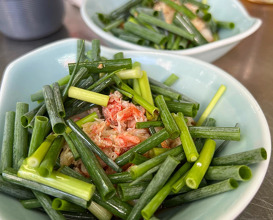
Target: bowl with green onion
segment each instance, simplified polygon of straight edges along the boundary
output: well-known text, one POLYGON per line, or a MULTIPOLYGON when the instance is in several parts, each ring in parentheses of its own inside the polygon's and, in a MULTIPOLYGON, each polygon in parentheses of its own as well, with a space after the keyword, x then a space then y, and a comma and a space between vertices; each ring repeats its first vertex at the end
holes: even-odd
POLYGON ((208 62, 212 62, 225 54, 239 43, 240 41, 254 33, 261 25, 261 20, 250 16, 240 2, 236 0, 221 1, 213 0, 202 1, 194 0, 182 0, 174 1, 170 0, 150 1, 141 0, 125 1, 116 1, 109 4, 108 0, 97 1, 85 0, 81 8, 81 15, 88 27, 98 35, 106 46, 123 49, 147 51, 157 51, 194 57, 208 62))
MULTIPOLYGON (((191 219, 195 220, 212 219, 235 219, 252 200, 262 183, 268 167, 271 153, 271 140, 268 124, 260 107, 248 90, 228 73, 208 63, 190 57, 154 52, 133 51, 110 49, 100 45, 100 41, 95 39, 90 42, 74 39, 65 39, 37 49, 15 60, 6 68, 1 85, 0 102, 0 141, 1 145, 0 208, 0 219, 6 220, 29 219, 140 219, 191 219), (129 119, 119 127, 106 116, 115 104, 122 102, 115 114, 125 111, 129 119), (129 126, 123 134, 131 133, 126 150, 118 148, 117 141, 119 135, 111 132, 124 131, 122 126, 129 126), (97 125, 107 126, 106 135, 96 139, 85 129, 97 125), (99 142, 102 138, 113 143, 106 147, 99 142), (113 148, 121 152, 113 151, 115 157, 106 153, 113 148), (67 150, 70 159, 64 160, 67 150), (142 140, 131 144, 137 137, 142 140), (133 118, 142 117, 133 123, 133 118), (106 118, 113 128, 106 124, 106 118)), ((91 131, 100 131, 94 127, 91 131)))

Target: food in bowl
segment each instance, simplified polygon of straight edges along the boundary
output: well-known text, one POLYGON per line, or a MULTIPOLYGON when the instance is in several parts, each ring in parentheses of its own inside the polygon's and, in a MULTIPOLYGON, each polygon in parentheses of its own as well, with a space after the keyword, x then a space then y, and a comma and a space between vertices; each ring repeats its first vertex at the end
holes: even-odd
MULTIPOLYGON (((174 50, 160 50, 161 53, 174 54, 193 57, 204 61, 211 62, 221 57, 237 45, 242 40, 254 33, 261 25, 262 21, 257 18, 251 17, 240 1, 234 0, 227 0, 223 2, 220 2, 216 0, 208 0, 208 4, 210 5, 210 11, 217 20, 228 21, 235 23, 235 28, 231 29, 222 29, 219 33, 219 40, 206 44, 186 49, 174 50)), ((98 35, 101 40, 103 45, 113 48, 117 48, 127 50, 153 51, 154 52, 158 51, 157 49, 140 45, 123 40, 117 37, 110 32, 106 32, 98 25, 102 23, 98 19, 97 13, 108 14, 119 7, 129 1, 125 0, 115 1, 108 5, 108 0, 95 1, 85 0, 81 8, 81 15, 84 21, 91 30, 98 35)))
POLYGON ((210 5, 197 1, 174 1, 170 0, 152 1, 137 1, 130 1, 108 14, 98 13, 94 19, 103 30, 111 33, 120 39, 140 45, 157 49, 178 50, 190 48, 206 44, 210 42, 217 41, 219 37, 218 33, 221 28, 233 29, 235 25, 233 22, 223 21, 217 21, 209 11, 210 5))
MULTIPOLYGON (((105 210, 100 213, 105 215, 97 217, 105 219, 112 217, 111 212, 122 218, 139 218, 140 214, 145 218, 149 218, 153 213, 149 207, 145 209, 144 205, 154 196, 157 190, 161 191, 158 196, 162 197, 162 189, 165 194, 170 188, 175 179, 189 169, 191 164, 196 164, 192 170, 198 170, 198 177, 192 177, 185 181, 192 188, 196 188, 201 185, 202 176, 205 175, 206 169, 201 169, 209 164, 215 147, 215 142, 209 138, 216 138, 216 134, 221 138, 240 140, 240 129, 231 127, 222 129, 218 127, 200 127, 195 125, 191 118, 196 116, 199 106, 197 102, 182 95, 184 102, 180 102, 181 94, 151 78, 147 78, 146 73, 142 72, 139 63, 132 63, 129 58, 121 59, 122 53, 115 54, 116 59, 95 61, 100 58, 98 41, 93 41, 93 51, 87 53, 93 61, 74 63, 69 64, 69 69, 72 75, 77 72, 77 80, 81 81, 79 85, 88 85, 94 92, 82 90, 75 86, 64 87, 63 97, 66 97, 66 88, 68 97, 89 101, 93 104, 83 103, 73 99, 65 103, 65 109, 66 117, 74 116, 76 110, 84 111, 85 106, 91 111, 87 118, 79 115, 73 117, 77 124, 70 119, 66 121, 73 133, 63 125, 62 118, 57 120, 57 114, 52 113, 55 109, 54 105, 61 102, 62 98, 58 98, 58 84, 53 85, 53 94, 58 102, 52 101, 49 94, 52 89, 48 86, 43 87, 43 97, 37 100, 45 99, 47 109, 51 123, 50 129, 56 131, 48 136, 46 140, 23 161, 22 165, 14 163, 19 169, 18 174, 9 168, 3 171, 3 178, 17 184, 27 186, 55 197, 60 197, 54 202, 56 210, 63 203, 80 212, 81 207, 88 207, 95 215, 94 206, 97 203, 110 211, 105 210), (198 150, 193 150, 193 154, 185 148, 182 154, 182 148, 177 137, 181 135, 181 130, 185 133, 189 132, 190 136, 184 137, 187 139, 192 137, 209 139, 207 140, 199 156, 198 150), (76 150, 73 155, 73 144, 65 148, 69 151, 61 156, 65 157, 71 152, 73 156, 70 164, 61 164, 71 166, 76 170, 64 166, 59 170, 53 169, 52 164, 54 164, 63 144, 63 137, 69 141, 66 135, 75 142, 76 150), (138 203, 133 208, 126 202, 128 198, 112 197, 117 189, 119 196, 123 197, 126 189, 136 185, 145 191, 136 196, 141 196, 138 203), (187 158, 190 162, 185 163, 179 170, 178 174, 171 177, 171 182, 166 182, 173 169, 181 165, 181 160, 187 158), (121 79, 128 81, 133 77, 138 81, 142 96, 139 96, 136 90, 137 85, 130 87, 130 82, 126 85, 121 79), (102 106, 102 116, 93 123, 87 122, 98 116, 97 110, 92 107, 94 103, 102 106), (151 91, 156 95, 155 101, 156 106, 141 97, 150 94, 152 100, 151 91), (113 148, 111 154, 119 155, 114 161, 109 158, 104 151, 109 147, 113 148), (98 79, 90 85, 90 76, 85 75, 89 68, 98 79), (132 153, 134 157, 134 164, 128 172, 119 172, 128 168, 132 153), (106 175, 105 170, 109 167, 118 173, 106 175), (77 164, 76 158, 80 156, 84 162, 77 164), (173 112, 181 112, 170 116, 169 109, 173 112), (152 146, 154 149, 149 154, 145 154, 152 146), (101 88, 106 88, 105 92, 97 92, 101 88), (92 196, 93 201, 89 207, 88 202, 92 196), (100 165, 99 161, 104 162, 104 170, 100 165), (151 172, 147 176, 141 175, 147 171, 151 172), (112 184, 118 184, 118 189, 113 188, 112 184), (148 133, 147 126, 150 127, 152 135, 148 133), (42 157, 40 156, 50 152, 49 156, 42 157), (107 183, 98 185, 98 180, 107 183), (210 159, 203 161, 203 155, 210 159), (93 181, 86 179, 89 174, 93 181), (73 175, 73 179, 63 173, 73 175), (78 126, 85 126, 84 131, 78 126), (138 136, 139 131, 145 134, 138 136), (117 213, 117 205, 121 211, 117 213), (64 181, 61 185, 57 180, 64 181), (158 127, 154 132, 152 127, 158 127), (93 150, 99 158, 93 155, 93 150), (36 160, 42 163, 32 163, 36 160), (123 148, 130 148, 122 152, 123 148), (186 122, 192 125, 187 127, 186 122), (190 116, 185 119, 183 115, 190 116), (113 138, 113 136, 120 136, 119 138, 113 138), (161 119, 157 118, 158 112, 161 119), (152 119, 148 121, 148 126, 145 120, 152 119), (145 140, 137 140, 143 137, 145 140), (155 148, 159 144, 163 146, 155 148), (61 200, 65 198, 69 202, 61 200), (135 103, 131 103, 132 98, 135 103), (122 180, 122 185, 118 181, 122 180), (72 186, 68 183, 73 182, 72 186), (75 156, 77 151, 79 155, 75 156), (135 154, 136 152, 143 155, 135 154)), ((262 148, 231 156, 237 160, 241 155, 245 159, 247 154, 253 162, 266 159, 266 151, 262 148)), ((237 180, 230 179, 220 183, 226 191, 237 188, 237 180)), ((182 195, 165 201, 163 206, 171 206, 185 201, 182 195)), ((247 180, 251 178, 251 171, 244 165, 241 172, 243 179, 247 180)), ((214 189, 220 185, 214 185, 212 190, 206 186, 200 188, 202 196, 207 192, 220 193, 214 189)), ((226 86, 221 86, 219 91, 205 112, 209 111, 212 105, 221 95, 226 86)), ((37 121, 47 127, 48 121, 44 116, 38 116, 37 121)), ((212 162, 216 165, 220 165, 221 160, 230 161, 230 157, 221 157, 212 162)), ((39 135, 35 135, 36 131, 34 124, 32 137, 41 137, 46 129, 41 129, 39 135)), ((34 191, 35 195, 39 198, 46 198, 47 204, 51 199, 34 191)), ((18 103, 18 109, 23 110, 27 103, 18 103)), ((48 210, 48 206, 40 200, 39 204, 48 210)), ((201 116, 196 125, 201 124, 205 116, 201 116)), ((213 174, 206 173, 206 179, 212 179, 213 174)), ((169 79, 164 83, 170 85, 174 80, 169 79)), ((72 76, 68 75, 61 82, 65 81, 72 76)), ((19 163, 22 162, 21 157, 17 157, 19 163)), ((197 191, 192 190, 191 196, 197 191)), ((129 193, 135 192, 135 190, 129 190, 129 193)), ((27 120, 20 121, 19 125, 27 120)), ((243 163, 249 163, 249 159, 243 163)), ((192 176, 190 172, 186 175, 192 176)), ((31 97, 38 97, 37 94, 31 97)), ((24 117, 31 115, 29 113, 24 117)))

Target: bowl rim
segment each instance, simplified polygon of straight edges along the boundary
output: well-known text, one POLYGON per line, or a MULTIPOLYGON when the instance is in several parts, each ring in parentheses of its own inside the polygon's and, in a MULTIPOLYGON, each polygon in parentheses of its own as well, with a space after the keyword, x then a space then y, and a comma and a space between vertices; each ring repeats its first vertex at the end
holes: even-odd
MULTIPOLYGON (((153 52, 145 51, 119 50, 106 47, 102 46, 101 50, 102 52, 107 51, 113 54, 120 51, 123 51, 129 54, 133 55, 134 53, 138 53, 150 55, 158 55, 172 57, 176 59, 182 59, 191 61, 193 63, 201 65, 208 68, 213 69, 219 73, 223 77, 235 84, 236 87, 239 86, 246 98, 252 102, 259 111, 258 118, 262 123, 262 127, 265 132, 263 135, 263 138, 266 144, 265 148, 268 147, 268 157, 266 161, 262 162, 260 166, 264 168, 262 173, 260 177, 255 179, 255 184, 256 190, 254 191, 252 190, 247 194, 243 196, 245 202, 242 202, 234 208, 234 210, 227 213, 222 214, 221 219, 233 219, 237 217, 246 207, 251 201, 258 191, 263 181, 268 169, 271 156, 271 136, 269 127, 265 116, 261 108, 256 100, 244 85, 240 83, 237 79, 220 68, 214 65, 198 59, 186 56, 181 56, 174 54, 168 54, 157 51, 153 52)), ((11 71, 14 66, 21 62, 25 59, 33 56, 41 51, 53 48, 63 44, 75 43, 78 38, 67 38, 43 46, 33 50, 21 56, 13 61, 6 67, 2 80, 0 88, 0 104, 4 98, 3 94, 1 91, 4 87, 8 78, 8 72, 11 71)))
POLYGON ((118 46, 118 45, 123 48, 126 48, 126 50, 138 50, 155 51, 159 51, 183 55, 192 55, 222 47, 232 44, 234 44, 256 32, 262 24, 262 20, 258 18, 250 16, 244 7, 239 1, 235 0, 234 1, 238 7, 239 7, 243 14, 251 20, 253 20, 253 25, 248 29, 240 33, 233 36, 203 45, 189 49, 179 50, 171 51, 173 50, 159 50, 131 43, 120 39, 115 36, 104 31, 98 26, 94 23, 92 19, 88 16, 86 5, 89 0, 83 0, 83 3, 80 9, 80 11, 82 18, 88 27, 95 32, 95 33, 106 41, 108 41, 112 44, 118 46))

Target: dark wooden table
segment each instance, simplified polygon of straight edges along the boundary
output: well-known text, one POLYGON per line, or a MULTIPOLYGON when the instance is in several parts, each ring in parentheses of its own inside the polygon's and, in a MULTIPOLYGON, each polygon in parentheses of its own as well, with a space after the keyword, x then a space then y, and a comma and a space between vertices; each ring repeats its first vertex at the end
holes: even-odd
MULTIPOLYGON (((257 17, 262 19, 263 23, 260 29, 251 36, 244 40, 226 55, 213 63, 229 73, 243 84, 252 94, 258 102, 262 109, 267 119, 272 135, 273 127, 273 38, 273 5, 263 5, 251 3, 245 0, 241 0, 251 16, 257 17)), ((22 55, 36 48, 54 41, 70 37, 73 37, 91 40, 99 37, 88 28, 81 18, 79 9, 65 2, 66 10, 63 27, 55 33, 43 39, 32 41, 16 41, 3 36, 0 32, 0 81, 4 70, 10 62, 22 55)), ((273 219, 273 162, 271 161, 266 177, 261 187, 255 197, 237 219, 241 220, 258 219, 256 220, 269 219, 273 219)))

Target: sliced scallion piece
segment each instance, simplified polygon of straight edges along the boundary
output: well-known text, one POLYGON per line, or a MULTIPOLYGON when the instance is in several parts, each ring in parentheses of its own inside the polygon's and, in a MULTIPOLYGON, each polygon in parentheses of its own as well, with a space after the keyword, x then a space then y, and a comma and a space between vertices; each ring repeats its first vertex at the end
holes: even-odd
POLYGON ((251 169, 248 166, 244 165, 235 165, 233 166, 210 166, 207 171, 205 177, 208 180, 218 180, 216 181, 232 178, 238 181, 247 181, 251 179, 252 175, 251 169))
POLYGON ((188 127, 184 119, 184 117, 183 113, 179 112, 176 116, 176 114, 172 114, 173 117, 180 130, 180 139, 188 162, 193 162, 197 160, 199 156, 196 147, 188 129, 188 127))
MULTIPOLYGON (((55 188, 36 182, 37 179, 34 181, 24 178, 20 177, 19 173, 18 176, 16 170, 12 169, 9 168, 4 171, 2 175, 4 179, 5 180, 11 183, 28 188, 34 190, 39 191, 52 196, 65 199, 71 202, 79 205, 85 208, 87 207, 88 203, 85 199, 79 197, 72 194, 73 193, 66 192, 67 188, 68 187, 64 186, 64 190, 55 188)), ((70 190, 74 193, 79 190, 77 189, 75 190, 70 188, 70 190)), ((31 175, 32 171, 29 171, 29 167, 27 173, 31 175)), ((60 182, 59 181, 56 185, 60 187, 60 182)), ((33 168, 33 172, 35 172, 35 178, 37 173, 33 168)), ((39 178, 44 178, 39 175, 36 176, 39 178)), ((61 178, 57 180, 60 181, 62 177, 61 178)), ((79 192, 83 194, 82 195, 86 193, 79 192)), ((72 186, 74 187, 73 184, 72 182, 72 186)))
POLYGON ((109 100, 109 96, 94 92, 79 88, 71 86, 68 91, 68 97, 77 99, 88 102, 103 106, 107 106, 109 100))
POLYGON ((33 129, 28 152, 28 156, 31 156, 37 149, 42 143, 44 139, 45 135, 45 132, 44 132, 48 122, 48 118, 44 116, 39 116, 35 117, 34 127, 33 129))
POLYGON ((176 138, 180 135, 180 131, 175 121, 170 112, 162 95, 158 95, 155 99, 156 104, 157 106, 160 110, 160 116, 164 125, 166 130, 167 130, 169 134, 171 139, 175 139, 176 138))
POLYGON ((14 133, 13 152, 13 168, 18 169, 19 167, 18 162, 19 162, 21 158, 25 158, 27 156, 28 146, 28 130, 21 125, 21 118, 24 114, 28 112, 29 105, 26 103, 21 102, 17 102, 16 105, 15 122, 14 129, 14 133))
POLYGON ((65 117, 65 111, 64 107, 61 93, 59 85, 56 81, 55 83, 53 83, 52 87, 55 100, 56 106, 57 111, 60 117, 65 117))
POLYGON ((49 135, 48 135, 41 145, 38 148, 33 154, 26 159, 27 165, 33 168, 35 168, 39 167, 40 164, 44 158, 53 141, 54 141, 57 136, 58 135, 53 134, 49 135))
POLYGON ((38 172, 41 176, 46 177, 50 176, 56 163, 56 162, 64 143, 64 138, 61 136, 57 136, 59 137, 55 138, 52 144, 46 154, 43 160, 38 168, 38 172))
POLYGON ((1 150, 0 173, 2 173, 2 171, 8 167, 12 167, 13 155, 13 149, 14 133, 15 113, 14 111, 10 111, 5 113, 5 120, 3 137, 2 148, 1 150))
POLYGON ((226 86, 222 85, 221 85, 210 102, 202 114, 197 122, 196 126, 198 126, 202 125, 205 120, 211 112, 221 97, 225 91, 226 90, 226 86))
POLYGON ((56 107, 54 96, 52 88, 48 85, 44 85, 46 86, 43 86, 43 92, 45 100, 46 107, 50 120, 53 132, 57 134, 62 134, 65 130, 66 126, 62 118, 58 114, 56 107))
POLYGON ((171 207, 183 204, 189 202, 194 201, 208 197, 236 189, 239 185, 236 180, 232 179, 229 179, 216 183, 188 192, 187 193, 176 196, 171 199, 167 200, 163 203, 164 207, 171 207))
POLYGON ((193 189, 197 189, 207 170, 211 162, 215 149, 216 143, 214 140, 208 139, 207 139, 201 152, 199 157, 190 170, 185 178, 186 185, 191 188, 193 189))
POLYGON ((241 152, 229 155, 218 157, 213 158, 211 165, 215 166, 226 165, 246 165, 256 163, 263 161, 267 159, 267 153, 265 148, 257 148, 259 149, 248 150, 250 151, 241 152))

